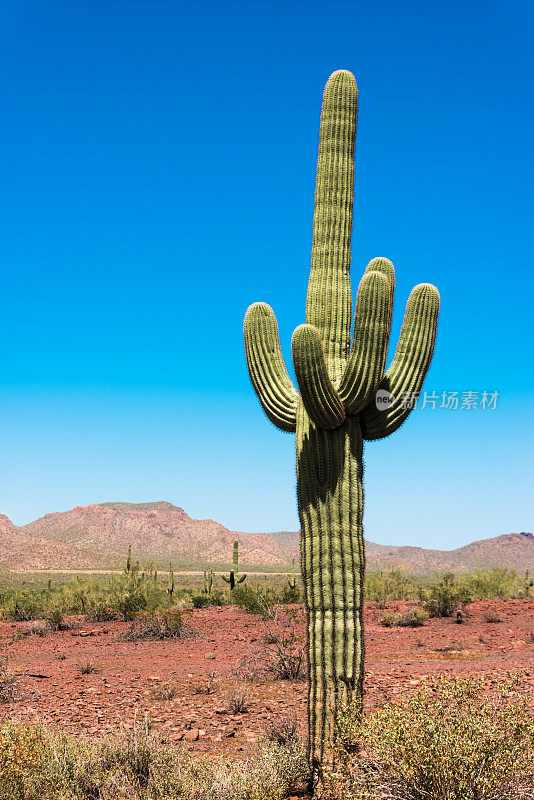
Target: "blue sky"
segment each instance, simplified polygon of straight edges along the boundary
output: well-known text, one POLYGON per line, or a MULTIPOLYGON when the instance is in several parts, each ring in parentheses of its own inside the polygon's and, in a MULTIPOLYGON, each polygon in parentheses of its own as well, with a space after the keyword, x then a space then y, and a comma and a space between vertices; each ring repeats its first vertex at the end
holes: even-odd
POLYGON ((348 68, 356 75, 360 94, 352 271, 355 286, 368 259, 381 254, 394 260, 398 278, 392 341, 396 339, 407 295, 414 284, 429 280, 441 289, 442 311, 435 357, 424 388, 430 391, 499 391, 496 410, 416 410, 398 434, 366 448, 366 536, 376 542, 450 548, 502 533, 533 529, 532 475, 534 375, 532 368, 532 264, 533 106, 531 52, 534 12, 530 2, 460 2, 231 2, 37 2, 2 3, 0 84, 4 117, 1 131, 2 276, 0 426, 0 510, 20 525, 45 513, 105 500, 170 500, 197 517, 212 517, 233 529, 251 531, 297 529, 293 437, 276 431, 265 419, 248 382, 242 343, 242 319, 249 303, 268 301, 277 313, 284 352, 289 363, 291 332, 304 320, 320 105, 323 86, 333 69, 348 68))

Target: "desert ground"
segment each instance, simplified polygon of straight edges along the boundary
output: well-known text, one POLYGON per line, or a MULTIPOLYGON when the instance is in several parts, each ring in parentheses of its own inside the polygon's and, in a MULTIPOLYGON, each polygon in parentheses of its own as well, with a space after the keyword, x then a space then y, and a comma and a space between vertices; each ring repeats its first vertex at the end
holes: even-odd
MULTIPOLYGON (((304 611, 299 604, 269 622, 233 607, 195 609, 186 616, 186 633, 178 640, 124 642, 122 637, 132 623, 117 621, 94 623, 70 616, 68 630, 18 637, 30 623, 3 622, 0 634, 10 671, 17 676, 14 700, 0 705, 1 715, 46 723, 75 736, 103 737, 112 732, 132 728, 136 721, 148 714, 154 732, 172 743, 181 741, 190 750, 240 756, 248 754, 267 726, 293 715, 304 729, 306 714, 306 679, 282 680, 259 669, 272 651, 272 634, 295 633, 286 650, 293 652, 304 645, 304 611), (245 690, 246 709, 241 714, 230 708, 233 700, 245 690)), ((379 609, 378 604, 366 603, 366 705, 372 707, 414 690, 425 676, 438 674, 491 676, 521 669, 523 683, 530 695, 530 707, 534 713, 534 599, 478 601, 469 606, 466 621, 458 625, 455 618, 429 619, 422 628, 385 628, 379 623, 385 613, 405 611, 415 604, 397 601, 379 609)))

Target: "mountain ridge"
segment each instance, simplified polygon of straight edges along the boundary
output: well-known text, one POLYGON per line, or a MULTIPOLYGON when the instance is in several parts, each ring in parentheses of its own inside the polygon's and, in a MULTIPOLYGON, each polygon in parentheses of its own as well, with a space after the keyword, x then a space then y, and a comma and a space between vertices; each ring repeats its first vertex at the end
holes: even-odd
MULTIPOLYGON (((249 567, 256 565, 284 570, 290 566, 292 557, 298 559, 300 534, 296 532, 250 533, 232 531, 213 519, 192 519, 184 509, 166 501, 135 503, 110 501, 103 503, 78 506, 63 512, 51 512, 23 526, 16 526, 4 515, 0 515, 0 569, 91 569, 114 568, 122 566, 129 544, 135 557, 145 563, 151 560, 164 564, 172 560, 175 569, 212 564, 226 564, 230 562, 233 542, 237 537, 240 548, 240 563, 249 567)), ((382 545, 366 541, 367 567, 374 569, 397 565, 412 573, 448 571, 460 572, 473 570, 477 567, 510 567, 522 572, 527 568, 534 570, 534 534, 522 531, 475 541, 461 547, 446 551, 403 545, 382 545)))

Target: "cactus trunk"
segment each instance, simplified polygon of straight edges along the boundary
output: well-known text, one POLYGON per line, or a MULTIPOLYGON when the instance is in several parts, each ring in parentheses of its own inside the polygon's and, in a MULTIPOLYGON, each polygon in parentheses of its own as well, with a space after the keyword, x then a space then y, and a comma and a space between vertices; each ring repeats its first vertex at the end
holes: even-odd
POLYGON ((364 554, 362 521, 363 511, 363 443, 358 418, 353 418, 333 431, 316 428, 302 407, 297 411, 297 491, 301 532, 301 565, 308 621, 308 658, 310 673, 308 700, 309 734, 309 754, 312 765, 330 761, 334 736, 333 726, 338 706, 354 700, 360 706, 363 692, 363 598, 364 554))

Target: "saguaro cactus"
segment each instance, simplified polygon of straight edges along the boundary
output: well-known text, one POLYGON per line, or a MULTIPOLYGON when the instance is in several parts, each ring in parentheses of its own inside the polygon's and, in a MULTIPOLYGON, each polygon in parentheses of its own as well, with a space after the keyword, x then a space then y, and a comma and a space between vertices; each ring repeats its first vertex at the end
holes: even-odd
POLYGON ((173 596, 175 588, 174 571, 173 573, 172 563, 169 563, 169 571, 167 587, 167 590, 169 605, 171 608, 173 604, 173 596))
POLYGON ((214 577, 214 573, 212 569, 208 569, 210 570, 204 571, 204 592, 207 596, 211 596, 213 588, 214 577))
POLYGON ((288 584, 291 590, 296 590, 297 586, 297 580, 295 576, 295 560, 293 557, 292 562, 291 579, 288 579, 288 584))
POLYGON ((230 584, 230 589, 232 593, 236 585, 244 582, 247 576, 246 574, 239 578, 238 575, 238 541, 236 538, 233 545, 233 567, 230 573, 229 577, 222 575, 224 581, 230 584))
POLYGON ((357 116, 357 85, 349 71, 335 71, 325 87, 321 117, 310 277, 306 305, 306 323, 296 328, 291 342, 298 392, 287 374, 280 346, 276 319, 270 305, 255 302, 247 311, 244 326, 245 345, 250 379, 268 419, 283 431, 296 432, 298 508, 301 525, 301 566, 308 620, 309 696, 309 755, 312 768, 330 759, 335 731, 334 721, 338 707, 354 698, 360 704, 363 693, 363 629, 362 600, 364 567, 363 514, 363 441, 386 437, 400 427, 411 411, 412 400, 420 391, 433 354, 439 306, 439 293, 432 284, 419 284, 410 293, 398 345, 391 366, 385 371, 394 289, 394 267, 387 258, 373 258, 366 268, 357 293, 351 342, 350 254, 354 176, 354 145, 357 116))

